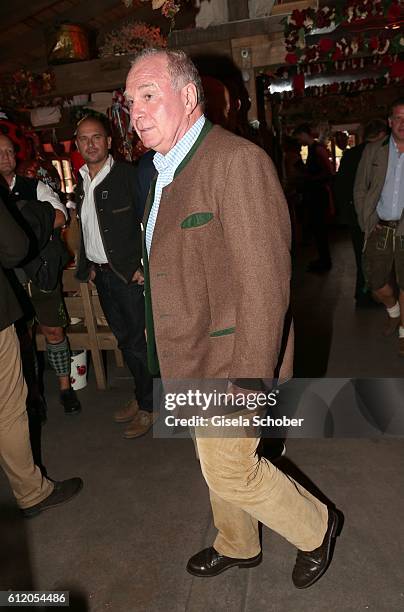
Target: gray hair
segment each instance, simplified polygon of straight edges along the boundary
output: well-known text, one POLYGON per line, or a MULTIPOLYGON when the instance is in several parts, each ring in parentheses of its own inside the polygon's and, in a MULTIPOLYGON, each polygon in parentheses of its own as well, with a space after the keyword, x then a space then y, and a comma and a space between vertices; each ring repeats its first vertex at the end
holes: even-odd
POLYGON ((131 65, 134 66, 141 60, 152 56, 163 55, 167 58, 167 67, 173 89, 177 91, 189 83, 193 83, 196 87, 198 104, 203 108, 205 103, 205 98, 201 79, 198 70, 188 55, 184 51, 180 50, 148 47, 144 49, 136 56, 131 65))

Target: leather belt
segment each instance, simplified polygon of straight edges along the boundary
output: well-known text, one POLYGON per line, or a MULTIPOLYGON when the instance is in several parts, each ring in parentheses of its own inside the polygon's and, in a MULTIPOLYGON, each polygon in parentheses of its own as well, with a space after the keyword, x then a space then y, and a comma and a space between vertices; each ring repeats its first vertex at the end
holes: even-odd
POLYGON ((90 261, 89 262, 94 269, 97 270, 110 270, 111 268, 110 264, 107 262, 108 263, 103 263, 101 264, 90 261))
POLYGON ((397 228, 399 224, 400 221, 398 220, 389 220, 391 221, 379 219, 378 224, 383 226, 393 228, 397 228))

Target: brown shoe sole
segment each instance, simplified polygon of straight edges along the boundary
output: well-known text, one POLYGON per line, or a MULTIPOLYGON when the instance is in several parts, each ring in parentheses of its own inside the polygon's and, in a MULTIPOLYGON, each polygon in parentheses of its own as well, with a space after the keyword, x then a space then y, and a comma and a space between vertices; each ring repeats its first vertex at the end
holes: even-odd
POLYGON ((133 420, 133 419, 136 415, 136 413, 133 413, 133 415, 124 417, 118 417, 114 416, 114 422, 119 423, 127 423, 133 420))
POLYGON ((153 413, 153 418, 149 428, 146 430, 142 432, 136 433, 129 433, 129 434, 125 431, 123 435, 124 440, 125 439, 133 439, 141 437, 147 434, 150 430, 157 419, 158 415, 157 413, 153 413))

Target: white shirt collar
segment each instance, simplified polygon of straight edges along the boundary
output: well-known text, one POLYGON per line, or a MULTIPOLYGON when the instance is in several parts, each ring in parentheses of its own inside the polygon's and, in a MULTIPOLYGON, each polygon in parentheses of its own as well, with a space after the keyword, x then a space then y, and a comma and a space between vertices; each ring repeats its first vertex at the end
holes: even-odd
POLYGON ((113 157, 109 154, 103 166, 92 179, 91 178, 89 173, 89 169, 87 164, 84 164, 79 170, 80 173, 83 178, 90 178, 91 181, 92 180, 97 177, 96 176, 106 168, 107 165, 108 169, 108 172, 112 167, 114 161, 113 157))

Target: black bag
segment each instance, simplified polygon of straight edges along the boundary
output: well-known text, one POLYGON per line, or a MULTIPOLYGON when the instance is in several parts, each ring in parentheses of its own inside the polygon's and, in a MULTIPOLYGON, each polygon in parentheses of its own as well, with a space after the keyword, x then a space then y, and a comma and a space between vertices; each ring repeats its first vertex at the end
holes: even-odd
POLYGON ((50 203, 20 200, 16 202, 16 207, 21 216, 21 223, 30 239, 30 247, 29 254, 20 265, 33 284, 43 291, 51 291, 56 288, 62 272, 70 257, 60 235, 60 230, 53 230, 55 211, 50 203))
POLYGON ((51 291, 55 289, 59 281, 63 269, 68 262, 70 257, 58 231, 55 231, 46 245, 39 253, 36 257, 22 266, 26 274, 33 284, 43 291, 51 291))

